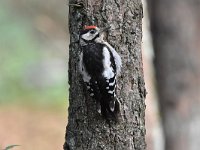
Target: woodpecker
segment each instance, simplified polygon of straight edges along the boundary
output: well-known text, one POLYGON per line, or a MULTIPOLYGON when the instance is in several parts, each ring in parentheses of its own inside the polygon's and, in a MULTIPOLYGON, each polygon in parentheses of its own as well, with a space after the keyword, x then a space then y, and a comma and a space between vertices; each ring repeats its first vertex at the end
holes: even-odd
POLYGON ((120 56, 110 44, 104 40, 104 32, 108 30, 111 27, 108 27, 101 29, 95 26, 86 26, 80 33, 79 41, 81 49, 80 60, 79 64, 80 72, 89 92, 91 97, 96 100, 96 104, 97 110, 101 115, 107 119, 117 119, 117 115, 120 110, 120 103, 116 96, 116 83, 117 77, 120 73, 121 68, 122 64, 120 56))

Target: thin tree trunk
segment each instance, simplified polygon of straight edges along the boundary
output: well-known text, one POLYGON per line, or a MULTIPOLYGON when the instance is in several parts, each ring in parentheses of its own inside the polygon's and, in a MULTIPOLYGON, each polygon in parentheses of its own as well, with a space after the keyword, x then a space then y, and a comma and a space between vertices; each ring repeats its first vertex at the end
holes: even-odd
POLYGON ((146 93, 144 85, 141 50, 142 28, 142 4, 140 0, 122 0, 124 1, 112 0, 103 1, 95 0, 84 0, 80 6, 73 4, 78 4, 79 1, 70 0, 69 3, 70 8, 69 13, 69 27, 71 39, 70 41, 69 58, 69 82, 70 86, 69 107, 69 115, 66 136, 66 140, 64 146, 64 150, 144 150, 146 146, 145 141, 145 119, 144 121, 145 106, 144 101, 146 93), (117 95, 121 103, 121 117, 119 123, 111 123, 109 124, 96 112, 95 101, 89 98, 88 94, 84 87, 78 71, 78 56, 80 53, 79 45, 74 42, 78 40, 78 32, 86 25, 90 25, 92 24, 96 25, 99 27, 104 27, 111 24, 111 29, 108 34, 107 38, 108 42, 116 48, 122 58, 123 66, 121 75, 118 79, 117 95))
POLYGON ((200 0, 190 0, 192 1, 184 0, 150 0, 151 24, 155 51, 155 61, 156 73, 158 81, 158 90, 160 99, 161 113, 163 119, 164 131, 166 140, 165 145, 166 150, 199 150, 200 140, 200 57, 200 49, 199 51, 200 43, 200 0))

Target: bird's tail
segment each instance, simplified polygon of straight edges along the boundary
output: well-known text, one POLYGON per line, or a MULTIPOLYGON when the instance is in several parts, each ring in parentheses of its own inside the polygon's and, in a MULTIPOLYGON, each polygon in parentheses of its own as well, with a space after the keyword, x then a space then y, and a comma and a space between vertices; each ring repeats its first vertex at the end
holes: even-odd
POLYGON ((118 120, 120 109, 120 104, 119 100, 115 97, 110 98, 112 97, 107 98, 103 97, 102 98, 100 102, 101 108, 101 112, 102 116, 108 120, 113 120, 117 122, 118 122, 118 120))

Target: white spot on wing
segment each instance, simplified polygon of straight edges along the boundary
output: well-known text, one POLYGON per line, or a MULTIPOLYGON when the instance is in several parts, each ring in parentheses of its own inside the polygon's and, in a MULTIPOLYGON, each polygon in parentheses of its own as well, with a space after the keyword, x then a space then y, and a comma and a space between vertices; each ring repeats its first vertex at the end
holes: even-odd
POLYGON ((113 91, 108 91, 108 93, 113 94, 115 92, 113 91))
POLYGON ((109 86, 113 86, 115 84, 115 80, 114 79, 113 83, 109 83, 109 86))

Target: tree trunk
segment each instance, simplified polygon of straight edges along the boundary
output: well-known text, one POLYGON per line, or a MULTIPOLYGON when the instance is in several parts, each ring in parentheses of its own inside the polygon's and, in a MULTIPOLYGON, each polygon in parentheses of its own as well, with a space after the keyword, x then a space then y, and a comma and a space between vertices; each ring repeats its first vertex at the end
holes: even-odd
POLYGON ((141 50, 142 28, 142 4, 140 0, 126 0, 122 1, 114 0, 101 1, 97 0, 84 0, 80 5, 79 1, 70 0, 69 3, 70 8, 69 13, 69 28, 70 34, 69 63, 69 82, 70 86, 69 105, 69 115, 66 136, 66 140, 64 146, 64 150, 140 150, 144 150, 146 146, 145 141, 145 122, 144 118, 145 112, 145 106, 144 101, 146 93, 144 85, 141 50), (119 123, 114 123, 112 122, 109 124, 96 112, 95 101, 90 98, 86 90, 84 90, 83 82, 80 77, 80 74, 78 70, 78 65, 80 50, 79 46, 76 42, 78 39, 78 32, 86 25, 92 25, 90 24, 96 25, 99 27, 104 27, 111 24, 111 29, 108 34, 107 37, 108 42, 116 48, 122 58, 123 66, 121 76, 118 77, 117 95, 121 103, 121 115, 119 123))
POLYGON ((200 24, 200 4, 199 0, 190 0, 192 1, 184 0, 149 0, 150 8, 151 24, 153 36, 153 42, 155 50, 155 63, 159 95, 160 99, 161 113, 163 120, 164 130, 166 142, 165 143, 166 150, 199 150, 200 136, 200 64, 200 32, 199 28, 200 24))

